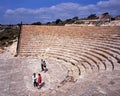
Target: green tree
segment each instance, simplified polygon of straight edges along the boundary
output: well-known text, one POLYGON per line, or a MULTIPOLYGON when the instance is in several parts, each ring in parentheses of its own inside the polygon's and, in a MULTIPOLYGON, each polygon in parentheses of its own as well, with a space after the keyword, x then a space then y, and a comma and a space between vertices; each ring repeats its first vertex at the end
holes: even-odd
POLYGON ((54 22, 57 24, 63 23, 62 22, 62 20, 60 19, 58 19, 54 22))
POLYGON ((39 22, 36 22, 32 23, 32 25, 41 25, 43 23, 39 22))
POLYGON ((96 19, 97 18, 96 14, 92 14, 88 16, 87 19, 96 19))
POLYGON ((78 20, 79 18, 76 16, 71 19, 75 20, 78 20))

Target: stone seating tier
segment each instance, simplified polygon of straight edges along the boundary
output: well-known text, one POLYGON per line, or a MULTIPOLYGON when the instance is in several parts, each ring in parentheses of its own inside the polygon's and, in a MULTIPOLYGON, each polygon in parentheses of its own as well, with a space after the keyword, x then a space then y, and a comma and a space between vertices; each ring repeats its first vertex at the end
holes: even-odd
POLYGON ((85 27, 71 26, 41 26, 27 25, 23 25, 22 28, 20 36, 21 39, 20 40, 18 54, 20 56, 25 56, 29 57, 29 56, 33 57, 48 58, 53 58, 53 59, 62 61, 66 64, 70 63, 70 66, 74 66, 78 70, 78 74, 82 75, 81 74, 81 73, 94 71, 97 72, 103 70, 109 70, 118 69, 115 67, 119 65, 118 64, 117 62, 120 58, 120 37, 120 31, 119 33, 120 27, 112 26, 93 27, 89 26, 85 27), (117 55, 117 59, 116 57, 117 55))

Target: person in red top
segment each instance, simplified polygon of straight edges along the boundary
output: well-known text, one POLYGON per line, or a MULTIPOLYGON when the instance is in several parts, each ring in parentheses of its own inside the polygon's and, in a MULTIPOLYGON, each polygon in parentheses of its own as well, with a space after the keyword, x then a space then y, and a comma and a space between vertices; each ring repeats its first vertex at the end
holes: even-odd
POLYGON ((41 84, 42 80, 41 74, 38 74, 37 83, 38 81, 38 88, 41 88, 41 84))

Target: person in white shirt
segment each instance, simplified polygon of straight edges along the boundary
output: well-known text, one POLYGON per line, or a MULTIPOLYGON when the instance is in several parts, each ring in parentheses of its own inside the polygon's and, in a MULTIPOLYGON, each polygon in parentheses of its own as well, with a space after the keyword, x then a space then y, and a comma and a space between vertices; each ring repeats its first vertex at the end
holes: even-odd
POLYGON ((32 80, 33 78, 33 86, 36 87, 38 86, 36 73, 33 73, 32 80))

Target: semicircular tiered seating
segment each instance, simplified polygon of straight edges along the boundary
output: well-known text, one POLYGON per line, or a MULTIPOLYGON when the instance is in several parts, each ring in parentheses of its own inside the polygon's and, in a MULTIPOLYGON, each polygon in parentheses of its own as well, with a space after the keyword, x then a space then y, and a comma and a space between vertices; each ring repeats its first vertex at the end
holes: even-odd
MULTIPOLYGON (((61 61, 66 67, 68 71, 69 75, 73 76, 74 79, 77 80, 81 77, 87 74, 99 72, 106 71, 118 70, 120 67, 120 63, 119 65, 120 59, 120 31, 119 33, 120 27, 112 27, 108 26, 104 27, 90 27, 62 26, 39 26, 27 25, 23 25, 20 37, 19 50, 18 49, 19 56, 30 57, 44 58, 48 60, 53 59, 55 64, 59 61, 61 61)), ((67 76, 65 80, 68 78, 67 76)))
POLYGON ((92 72, 96 71, 95 72, 103 70, 114 70, 118 64, 118 62, 120 58, 120 34, 119 32, 120 28, 118 27, 83 27, 57 26, 39 26, 23 25, 22 28, 20 46, 19 51, 19 55, 22 56, 40 56, 42 59, 42 56, 49 58, 53 58, 57 60, 57 59, 66 62, 64 63, 69 63, 73 66, 76 66, 78 70, 79 75, 83 74, 82 73, 82 70, 86 70, 86 73, 88 70, 88 73, 94 71, 92 72))

